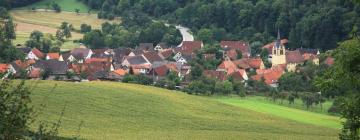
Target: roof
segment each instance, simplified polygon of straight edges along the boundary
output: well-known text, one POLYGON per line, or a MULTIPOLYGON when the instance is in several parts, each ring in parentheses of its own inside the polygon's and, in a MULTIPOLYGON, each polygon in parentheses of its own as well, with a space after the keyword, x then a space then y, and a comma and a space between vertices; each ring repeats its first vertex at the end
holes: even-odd
POLYGON ((204 77, 205 76, 211 78, 215 78, 221 81, 225 81, 227 78, 226 72, 222 71, 206 70, 203 72, 204 77))
POLYGON ((154 51, 149 51, 151 52, 147 52, 143 54, 146 59, 151 63, 158 61, 163 61, 163 60, 158 54, 158 52, 154 51))
POLYGON ((240 68, 245 69, 253 68, 254 69, 260 69, 263 62, 262 59, 258 58, 245 58, 238 60, 232 62, 235 64, 240 68))
POLYGON ((78 59, 78 58, 88 56, 91 50, 86 48, 76 48, 72 50, 71 53, 71 55, 72 53, 74 57, 78 59))
POLYGON ((29 47, 24 47, 26 48, 18 48, 18 50, 19 50, 25 54, 27 54, 33 49, 29 47))
POLYGON ((108 53, 108 54, 105 53, 109 50, 107 49, 95 49, 91 51, 93 52, 93 53, 91 57, 100 58, 104 58, 112 56, 108 53))
POLYGON ((286 62, 289 63, 299 63, 304 62, 304 59, 299 50, 295 50, 297 51, 287 51, 286 54, 286 62))
POLYGON ((235 80, 243 81, 244 80, 248 80, 243 77, 246 73, 247 72, 243 69, 240 69, 238 70, 232 74, 231 73, 231 77, 235 80))
POLYGON ((309 54, 317 55, 318 51, 318 49, 304 48, 300 48, 296 49, 299 50, 299 51, 302 55, 306 53, 309 54))
POLYGON ((200 50, 202 48, 203 42, 201 41, 183 41, 181 48, 181 52, 185 54, 190 54, 197 50, 200 50))
POLYGON ((228 50, 232 49, 239 50, 243 53, 241 54, 248 54, 250 49, 249 50, 250 46, 248 42, 240 41, 221 41, 220 44, 221 47, 227 50, 230 49, 228 50))
POLYGON ((310 53, 305 53, 301 56, 303 56, 304 60, 313 60, 317 58, 318 58, 318 56, 310 53))
POLYGON ((134 65, 145 64, 149 62, 141 55, 137 55, 135 56, 130 56, 125 58, 129 63, 130 65, 134 65))
POLYGON ((218 70, 225 70, 227 73, 229 75, 236 71, 238 68, 232 61, 224 61, 218 66, 218 70))
POLYGON ((71 55, 71 53, 65 53, 60 55, 62 56, 62 57, 64 61, 67 61, 68 59, 71 55))
POLYGON ((257 80, 258 81, 262 80, 263 77, 265 79, 265 83, 269 85, 272 84, 277 83, 280 78, 284 73, 284 71, 278 70, 271 70, 266 73, 262 74, 260 74, 256 75, 252 77, 253 80, 257 80))
POLYGON ((92 58, 88 59, 84 62, 86 63, 99 62, 110 62, 110 59, 106 58, 92 58))
POLYGON ((47 56, 49 59, 53 59, 58 60, 60 58, 60 54, 58 53, 48 53, 47 56))
POLYGON ((41 68, 42 70, 46 70, 46 69, 50 71, 52 75, 53 74, 66 74, 66 73, 68 69, 67 63, 63 61, 51 60, 40 60, 36 62, 33 66, 35 68, 41 68))
POLYGON ((164 58, 165 59, 171 57, 174 53, 172 49, 168 49, 164 50, 160 53, 164 58))
POLYGON ((111 72, 121 76, 125 76, 128 72, 127 70, 121 69, 116 69, 118 70, 113 70, 115 71, 111 72))
POLYGON ((9 64, 0 64, 0 73, 4 73, 7 72, 8 68, 9 68, 9 64))
POLYGON ((226 56, 233 60, 236 60, 238 55, 238 53, 235 49, 231 49, 226 51, 226 56))
POLYGON ((26 69, 31 65, 35 63, 35 60, 27 60, 25 61, 17 60, 9 64, 17 71, 18 71, 22 69, 26 69))
POLYGON ((170 47, 166 44, 168 43, 160 42, 162 43, 159 43, 155 46, 159 46, 163 49, 166 49, 170 47))
POLYGON ((114 50, 114 55, 113 60, 114 62, 118 62, 121 63, 125 57, 129 55, 130 52, 131 54, 131 50, 128 48, 118 48, 114 50))
POLYGON ((40 57, 40 59, 45 57, 45 56, 41 51, 36 48, 34 48, 31 50, 39 59, 40 57))
POLYGON ((42 72, 41 68, 32 68, 28 75, 29 78, 40 78, 41 76, 41 72, 42 72))
POLYGON ((326 64, 330 66, 332 66, 334 63, 334 58, 331 57, 327 57, 325 61, 323 62, 326 64))

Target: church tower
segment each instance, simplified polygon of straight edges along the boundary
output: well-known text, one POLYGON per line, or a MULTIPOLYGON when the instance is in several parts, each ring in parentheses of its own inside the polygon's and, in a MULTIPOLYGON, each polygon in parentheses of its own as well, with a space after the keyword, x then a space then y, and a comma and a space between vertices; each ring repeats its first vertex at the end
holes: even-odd
POLYGON ((274 66, 282 64, 286 64, 286 51, 285 47, 281 42, 280 30, 278 30, 278 34, 277 39, 272 49, 272 65, 274 66))

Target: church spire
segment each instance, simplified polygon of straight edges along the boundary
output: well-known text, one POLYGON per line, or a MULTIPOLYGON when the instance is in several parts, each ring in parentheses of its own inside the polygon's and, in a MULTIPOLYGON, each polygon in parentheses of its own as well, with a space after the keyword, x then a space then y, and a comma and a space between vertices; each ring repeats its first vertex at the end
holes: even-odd
POLYGON ((280 33, 280 29, 278 29, 278 34, 275 46, 277 47, 275 48, 280 48, 281 44, 281 38, 280 33))

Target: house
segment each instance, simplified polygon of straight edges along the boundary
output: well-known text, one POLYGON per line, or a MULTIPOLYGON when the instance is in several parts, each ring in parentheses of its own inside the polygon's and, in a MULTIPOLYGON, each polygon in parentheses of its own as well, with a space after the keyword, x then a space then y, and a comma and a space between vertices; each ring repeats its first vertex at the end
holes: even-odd
POLYGON ((174 53, 173 49, 164 49, 166 50, 161 50, 163 51, 159 52, 159 55, 163 60, 168 59, 172 56, 174 55, 174 53))
POLYGON ((204 76, 210 78, 214 78, 220 81, 224 81, 227 80, 227 76, 226 72, 222 71, 209 70, 205 70, 203 73, 204 76))
POLYGON ((0 64, 0 73, 4 73, 8 72, 9 66, 9 64, 0 64))
POLYGON ((306 53, 302 54, 302 55, 304 59, 304 60, 308 61, 312 61, 315 65, 319 65, 320 64, 318 55, 316 55, 309 53, 306 53))
POLYGON ((165 43, 160 43, 156 45, 154 49, 156 51, 163 52, 161 51, 165 50, 169 48, 167 44, 165 43))
POLYGON ((247 73, 244 69, 240 69, 230 75, 230 77, 231 77, 236 81, 245 81, 249 79, 247 73))
POLYGON ((27 55, 28 53, 29 55, 29 52, 33 49, 29 47, 18 47, 17 49, 27 55))
POLYGON ((121 81, 124 77, 127 73, 128 75, 128 70, 122 69, 119 69, 115 70, 109 73, 108 79, 110 80, 117 81, 121 81))
POLYGON ((238 67, 231 61, 223 61, 218 67, 216 71, 221 71, 226 72, 227 75, 230 75, 238 70, 238 67))
POLYGON ((25 59, 31 59, 38 60, 46 58, 45 57, 45 55, 39 50, 35 48, 34 48, 26 55, 25 59))
POLYGON ((121 63, 122 63, 125 58, 125 57, 129 56, 130 52, 131 54, 131 49, 127 48, 116 48, 118 49, 114 49, 113 52, 114 52, 113 57, 113 64, 115 69, 121 69, 122 67, 121 63))
POLYGON ((233 63, 239 67, 239 68, 248 70, 249 69, 254 69, 252 70, 261 69, 265 69, 265 66, 261 58, 244 58, 242 59, 233 61, 233 63))
POLYGON ((224 53, 224 59, 229 61, 238 59, 238 51, 235 49, 228 49, 230 50, 226 50, 224 53))
POLYGON ((58 53, 48 53, 46 56, 46 60, 50 60, 51 59, 55 60, 59 60, 60 56, 60 54, 58 53))
POLYGON ((30 68, 29 67, 36 62, 34 61, 36 60, 30 59, 32 60, 24 60, 26 61, 17 60, 11 63, 10 62, 9 69, 9 73, 10 73, 15 76, 18 77, 22 75, 23 74, 25 74, 21 72, 25 72, 26 75, 28 73, 30 68))
POLYGON ((265 73, 259 74, 258 74, 254 76, 252 76, 252 79, 258 81, 262 81, 260 80, 264 79, 264 82, 268 85, 272 86, 273 87, 278 87, 278 81, 280 78, 284 73, 284 71, 282 70, 278 70, 272 69, 265 73))
POLYGON ((163 61, 162 56, 161 58, 158 54, 158 52, 154 51, 150 51, 143 53, 143 56, 152 64, 155 62, 159 61, 163 61))
POLYGON ((122 63, 122 66, 129 68, 134 65, 143 65, 143 64, 147 65, 151 65, 151 63, 143 56, 145 55, 139 55, 135 56, 130 56, 126 57, 122 63))
POLYGON ((96 49, 92 50, 93 53, 91 57, 94 58, 105 58, 112 57, 112 56, 114 53, 112 49, 96 49))
POLYGON ((296 66, 297 66, 304 63, 305 60, 304 59, 299 50, 295 50, 297 51, 287 51, 286 54, 286 58, 287 70, 291 72, 295 72, 296 70, 296 66))
POLYGON ((93 58, 91 59, 86 60, 84 64, 83 63, 82 71, 86 73, 87 75, 87 79, 91 81, 100 79, 103 80, 108 80, 109 78, 109 73, 114 70, 114 68, 111 62, 112 61, 108 61, 109 59, 106 60, 104 59, 93 58))
POLYGON ((92 50, 91 49, 83 48, 76 48, 74 49, 70 52, 72 57, 74 57, 76 61, 80 62, 78 63, 83 63, 84 60, 91 58, 91 57, 93 54, 92 50))
POLYGON ((170 72, 176 72, 179 78, 181 76, 180 73, 180 69, 178 69, 182 66, 178 67, 180 66, 176 63, 168 63, 166 64, 165 64, 155 67, 152 68, 149 73, 150 74, 148 75, 153 77, 155 81, 165 78, 168 74, 170 72))
POLYGON ((151 67, 151 64, 139 64, 137 65, 131 65, 130 68, 133 69, 134 74, 146 74, 150 71, 151 67))
POLYGON ((251 53, 250 55, 250 46, 248 42, 240 41, 222 41, 221 40, 220 45, 225 51, 233 50, 237 51, 241 51, 243 57, 250 57, 251 53))
POLYGON ((203 42, 201 41, 183 41, 182 46, 181 45, 180 49, 176 50, 179 52, 183 55, 190 55, 194 53, 194 52, 203 48, 204 46, 203 42))
POLYGON ((56 75, 57 76, 64 78, 65 78, 66 72, 68 71, 68 67, 67 63, 63 61, 54 60, 50 59, 52 60, 40 60, 33 64, 30 68, 30 73, 34 73, 31 71, 36 71, 36 72, 40 69, 42 71, 49 71, 50 76, 49 79, 55 79, 56 75))

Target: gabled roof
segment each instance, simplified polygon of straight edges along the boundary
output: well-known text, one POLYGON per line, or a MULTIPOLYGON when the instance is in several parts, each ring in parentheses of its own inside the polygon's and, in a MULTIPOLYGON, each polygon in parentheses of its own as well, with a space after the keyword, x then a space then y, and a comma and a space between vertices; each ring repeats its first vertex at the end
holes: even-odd
POLYGON ((310 53, 305 53, 301 56, 303 56, 304 60, 313 60, 317 58, 318 58, 318 56, 310 53))
POLYGON ((130 56, 125 58, 129 63, 130 65, 134 65, 145 64, 149 62, 141 55, 137 55, 135 56, 130 56))
POLYGON ((201 41, 183 41, 181 48, 181 50, 180 51, 185 54, 191 54, 195 52, 196 50, 200 50, 202 48, 203 42, 201 41))
POLYGON ((110 54, 106 54, 106 51, 107 53, 108 49, 95 49, 91 51, 93 52, 93 53, 91 57, 100 58, 104 58, 112 56, 110 54))
POLYGON ((49 59, 53 59, 58 60, 60 58, 60 54, 58 53, 48 53, 47 56, 49 59))
POLYGON ((76 48, 72 50, 71 53, 71 55, 72 53, 74 57, 78 59, 82 58, 82 59, 87 56, 88 56, 91 51, 90 49, 84 48, 76 48))
POLYGON ((238 68, 232 61, 223 61, 218 67, 217 69, 220 70, 225 70, 227 73, 229 75, 236 71, 238 68))
POLYGON ((276 70, 271 70, 266 73, 262 74, 260 74, 256 75, 252 77, 253 80, 257 80, 258 81, 262 80, 263 77, 265 79, 265 83, 269 85, 277 83, 280 78, 284 73, 284 71, 276 70))
POLYGON ((17 60, 9 64, 17 71, 19 71, 23 69, 24 70, 26 69, 31 65, 35 63, 35 60, 27 60, 25 61, 17 60))
POLYGON ((158 54, 158 52, 154 51, 149 51, 151 52, 147 52, 143 54, 146 59, 151 63, 158 61, 163 61, 163 60, 158 54))
POLYGON ((121 63, 125 57, 129 55, 130 52, 131 54, 131 49, 127 48, 118 48, 114 50, 114 55, 113 60, 114 62, 118 62, 121 63))
POLYGON ((254 69, 259 69, 261 68, 262 60, 263 59, 257 58, 245 58, 238 60, 232 62, 235 64, 240 68, 245 69, 253 68, 254 69))
POLYGON ((317 55, 318 51, 318 49, 304 48, 298 48, 297 51, 298 49, 301 54, 302 55, 308 53, 306 54, 310 54, 317 55))
POLYGON ((164 58, 165 59, 171 57, 174 53, 172 49, 167 49, 165 50, 164 50, 161 52, 160 53, 164 58))
POLYGON ((30 51, 32 51, 32 53, 36 55, 36 57, 40 58, 41 59, 45 57, 45 56, 41 51, 36 48, 34 48, 30 51))
POLYGON ((26 48, 18 48, 18 50, 19 50, 25 54, 27 54, 33 49, 29 47, 24 47, 26 48))
POLYGON ((244 78, 244 76, 246 73, 247 72, 243 69, 240 69, 238 70, 232 74, 231 73, 231 77, 235 80, 243 81, 244 80, 248 80, 244 78))
POLYGON ((129 72, 126 70, 122 69, 119 69, 115 70, 112 72, 120 76, 124 76, 129 72))
POLYGON ((226 50, 235 49, 235 50, 239 50, 244 54, 250 53, 249 52, 249 50, 250 46, 248 42, 240 41, 221 41, 220 44, 220 46, 226 50))
POLYGON ((36 62, 33 66, 35 68, 39 68, 43 70, 48 70, 52 73, 50 74, 66 74, 67 70, 68 70, 68 66, 67 66, 66 62, 62 61, 52 60, 40 60, 36 62))
POLYGON ((42 69, 40 68, 32 68, 28 75, 29 78, 40 78, 41 76, 42 69))
POLYGON ((205 76, 211 78, 215 78, 221 81, 225 81, 227 78, 226 72, 222 71, 206 70, 203 72, 204 77, 205 76))
POLYGON ((289 63, 299 63, 304 62, 304 59, 299 50, 295 50, 297 51, 287 51, 286 54, 286 62, 289 63))
POLYGON ((64 61, 67 61, 68 59, 71 55, 71 53, 65 53, 60 55, 62 56, 62 57, 64 61))
POLYGON ((4 73, 7 72, 8 68, 9 68, 9 64, 0 64, 0 73, 4 73))
POLYGON ((233 60, 236 60, 238 55, 238 52, 234 49, 230 49, 226 51, 226 56, 233 60))

